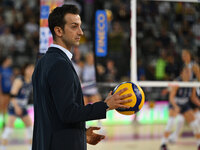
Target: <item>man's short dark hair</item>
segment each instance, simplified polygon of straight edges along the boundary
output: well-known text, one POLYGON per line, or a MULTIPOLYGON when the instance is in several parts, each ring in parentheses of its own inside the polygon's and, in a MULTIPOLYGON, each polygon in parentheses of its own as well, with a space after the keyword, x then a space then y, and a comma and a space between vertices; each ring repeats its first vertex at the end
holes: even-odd
POLYGON ((79 10, 75 5, 71 5, 65 4, 60 7, 56 7, 49 15, 48 20, 48 25, 53 37, 53 39, 55 39, 55 35, 54 28, 57 26, 62 27, 60 28, 64 29, 64 26, 66 23, 64 19, 64 16, 68 13, 75 14, 79 14, 79 10))

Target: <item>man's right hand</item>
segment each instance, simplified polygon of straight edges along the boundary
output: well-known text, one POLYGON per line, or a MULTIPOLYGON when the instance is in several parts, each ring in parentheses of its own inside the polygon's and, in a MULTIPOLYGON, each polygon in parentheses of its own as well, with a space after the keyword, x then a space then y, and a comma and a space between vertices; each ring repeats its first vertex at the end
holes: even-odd
POLYGON ((127 88, 125 88, 121 90, 120 91, 112 95, 112 91, 110 92, 105 100, 105 103, 108 105, 109 109, 110 110, 118 108, 129 108, 131 107, 123 104, 126 103, 133 101, 131 100, 133 99, 129 99, 125 100, 124 99, 132 96, 132 94, 131 93, 122 95, 122 93, 123 93, 127 90, 129 89, 127 88))

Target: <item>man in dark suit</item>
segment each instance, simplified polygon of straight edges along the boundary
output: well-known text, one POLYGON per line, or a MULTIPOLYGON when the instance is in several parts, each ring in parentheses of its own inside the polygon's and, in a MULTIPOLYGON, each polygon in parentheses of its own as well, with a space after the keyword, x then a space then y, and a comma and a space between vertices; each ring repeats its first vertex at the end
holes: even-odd
POLYGON ((56 8, 50 13, 48 20, 49 26, 53 36, 53 43, 50 47, 45 55, 38 61, 32 78, 34 97, 34 110, 35 114, 34 123, 34 129, 32 150, 86 150, 86 143, 95 145, 104 138, 104 135, 100 135, 93 132, 93 130, 100 129, 96 127, 85 128, 85 121, 106 118, 106 111, 120 107, 125 108, 130 108, 122 104, 132 100, 122 100, 131 96, 131 94, 120 95, 128 89, 124 89, 113 95, 109 94, 105 101, 95 103, 84 106, 83 96, 79 79, 71 62, 72 55, 70 51, 73 46, 78 46, 80 38, 83 34, 81 27, 81 21, 77 7, 73 5, 65 5, 56 8))

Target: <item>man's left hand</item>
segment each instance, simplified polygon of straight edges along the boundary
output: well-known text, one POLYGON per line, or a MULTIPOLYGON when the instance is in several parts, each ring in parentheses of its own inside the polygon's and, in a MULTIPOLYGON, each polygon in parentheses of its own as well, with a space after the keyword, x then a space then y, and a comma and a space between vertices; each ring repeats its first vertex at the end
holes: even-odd
POLYGON ((87 142, 88 144, 95 145, 101 141, 101 140, 105 138, 105 136, 103 135, 97 134, 92 131, 94 130, 98 130, 101 128, 99 127, 90 127, 86 130, 87 142))

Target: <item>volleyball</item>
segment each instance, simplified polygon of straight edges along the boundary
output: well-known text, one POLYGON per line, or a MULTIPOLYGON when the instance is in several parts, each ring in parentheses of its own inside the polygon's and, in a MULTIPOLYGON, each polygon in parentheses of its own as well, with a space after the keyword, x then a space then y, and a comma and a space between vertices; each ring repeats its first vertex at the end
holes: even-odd
POLYGON ((112 94, 116 93, 124 88, 128 88, 128 90, 126 90, 123 94, 122 92, 123 96, 125 94, 131 93, 132 95, 133 96, 124 99, 124 100, 128 99, 132 99, 132 101, 127 103, 123 103, 126 105, 130 106, 130 108, 126 109, 128 108, 118 108, 115 110, 121 114, 126 115, 131 115, 138 112, 139 111, 140 111, 144 104, 145 100, 145 96, 143 91, 141 87, 138 85, 134 83, 130 82, 123 82, 121 83, 115 87, 112 93, 112 94))

